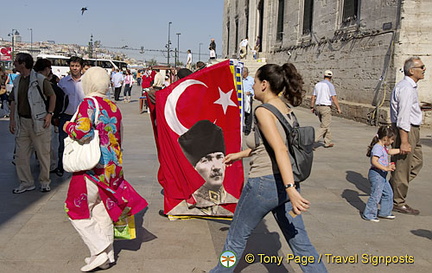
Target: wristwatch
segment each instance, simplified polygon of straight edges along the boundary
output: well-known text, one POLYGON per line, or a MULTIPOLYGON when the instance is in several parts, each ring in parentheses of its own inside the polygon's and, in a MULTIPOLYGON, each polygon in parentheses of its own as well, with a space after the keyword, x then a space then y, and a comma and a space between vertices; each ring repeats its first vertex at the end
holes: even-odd
POLYGON ((47 114, 49 114, 53 115, 55 113, 53 112, 47 112, 47 114))
POLYGON ((290 183, 283 186, 285 187, 283 188, 287 189, 293 187, 295 188, 296 187, 295 184, 290 183))

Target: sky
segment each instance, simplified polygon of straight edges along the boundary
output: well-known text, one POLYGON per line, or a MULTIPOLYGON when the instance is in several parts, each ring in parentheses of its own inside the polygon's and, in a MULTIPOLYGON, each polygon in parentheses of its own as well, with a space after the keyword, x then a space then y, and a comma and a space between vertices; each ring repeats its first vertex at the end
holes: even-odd
MULTIPOLYGON (((170 29, 171 48, 177 47, 179 37, 180 51, 185 52, 190 48, 193 54, 194 61, 198 60, 199 49, 201 44, 201 59, 208 59, 208 48, 211 38, 215 39, 217 46, 217 54, 220 54, 222 46, 222 32, 223 0, 143 0, 139 1, 87 0, 75 0, 71 1, 59 0, 18 0, 3 5, 0 27, 0 38, 7 40, 11 39, 8 35, 14 29, 18 30, 23 40, 29 43, 33 32, 33 42, 40 41, 54 40, 57 44, 72 44, 87 45, 93 33, 93 41, 100 40, 102 47, 117 47, 128 46, 129 48, 162 50, 168 42, 168 22, 172 22, 170 29), (81 16, 81 7, 87 7, 87 11, 81 16), (181 33, 178 37, 176 33, 181 33)), ((121 51, 134 59, 145 60, 155 59, 159 61, 166 61, 166 53, 146 51, 141 55, 138 50, 126 50, 121 51)), ((179 61, 186 62, 186 54, 181 53, 179 61)), ((170 57, 170 61, 174 61, 174 57, 170 57)))

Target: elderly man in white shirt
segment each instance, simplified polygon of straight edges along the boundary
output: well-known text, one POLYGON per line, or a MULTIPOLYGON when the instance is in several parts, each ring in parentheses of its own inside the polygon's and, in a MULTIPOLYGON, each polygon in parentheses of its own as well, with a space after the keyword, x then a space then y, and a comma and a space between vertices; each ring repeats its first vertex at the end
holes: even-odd
POLYGON ((404 68, 405 77, 394 88, 391 95, 390 110, 390 116, 392 124, 398 134, 393 146, 400 149, 400 154, 392 156, 392 161, 395 162, 396 169, 392 173, 390 181, 393 189, 394 197, 394 206, 393 211, 417 216, 420 212, 406 204, 406 199, 408 190, 409 182, 417 176, 423 165, 423 161, 422 148, 420 142, 420 126, 422 122, 422 114, 418 97, 417 82, 423 78, 426 70, 425 66, 419 57, 411 57, 405 61, 404 68))

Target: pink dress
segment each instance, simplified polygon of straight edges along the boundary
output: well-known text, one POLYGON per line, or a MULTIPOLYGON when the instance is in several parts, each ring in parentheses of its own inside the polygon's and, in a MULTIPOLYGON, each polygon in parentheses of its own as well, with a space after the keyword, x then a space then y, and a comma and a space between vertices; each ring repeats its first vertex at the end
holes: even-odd
MULTIPOLYGON (((87 191, 85 177, 97 184, 100 197, 108 213, 113 221, 117 221, 121 215, 133 215, 139 212, 147 206, 146 200, 140 196, 128 182, 124 178, 122 167, 121 134, 120 131, 122 116, 119 108, 111 100, 95 96, 98 102, 100 110, 99 120, 97 122, 96 127, 99 132, 101 153, 101 157, 99 162, 92 170, 73 173, 69 186, 67 197, 65 203, 65 209, 69 217, 74 220, 91 218, 87 200, 87 191)), ((70 137, 80 142, 85 142, 92 138, 94 134, 95 105, 91 98, 85 98, 78 108, 78 114, 75 122, 71 122, 67 125, 66 132, 70 137)))

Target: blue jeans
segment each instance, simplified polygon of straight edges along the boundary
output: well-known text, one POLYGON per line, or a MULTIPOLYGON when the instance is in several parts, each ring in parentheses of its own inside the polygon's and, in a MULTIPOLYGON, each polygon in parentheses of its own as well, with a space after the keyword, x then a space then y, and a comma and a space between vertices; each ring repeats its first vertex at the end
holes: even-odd
MULTIPOLYGON (((267 213, 272 212, 280 228, 294 255, 299 256, 314 256, 316 261, 318 261, 318 254, 308 237, 301 215, 299 215, 294 218, 288 214, 293 208, 289 200, 280 175, 269 175, 256 178, 249 178, 243 190, 234 215, 226 240, 222 253, 228 250, 234 252, 237 256, 237 260, 235 266, 227 268, 220 263, 209 272, 233 272, 246 247, 246 243, 252 232, 267 213)), ((310 263, 306 266, 300 265, 304 272, 322 273, 327 271, 323 263, 310 263)))
POLYGON ((377 218, 377 215, 382 216, 390 216, 393 208, 393 192, 391 186, 389 182, 386 178, 387 172, 371 168, 368 174, 368 178, 371 184, 371 193, 362 216, 368 219, 373 219, 377 218), (378 206, 380 203, 380 209, 378 214, 378 206))

